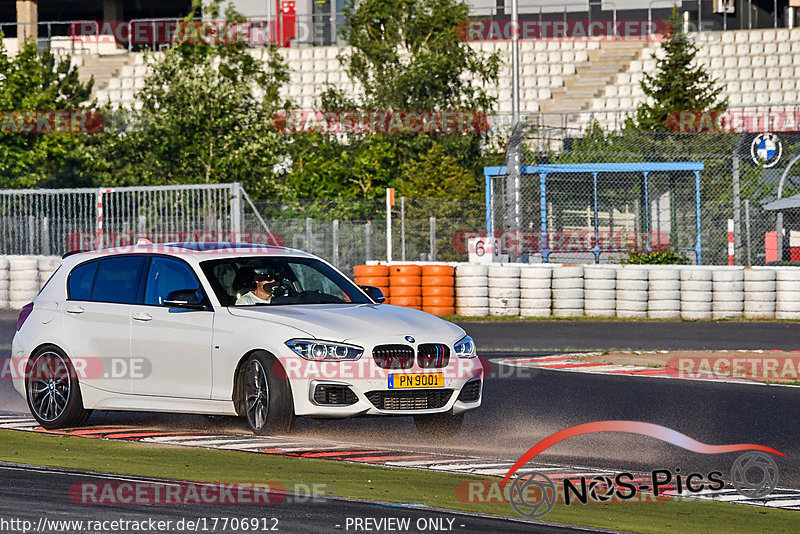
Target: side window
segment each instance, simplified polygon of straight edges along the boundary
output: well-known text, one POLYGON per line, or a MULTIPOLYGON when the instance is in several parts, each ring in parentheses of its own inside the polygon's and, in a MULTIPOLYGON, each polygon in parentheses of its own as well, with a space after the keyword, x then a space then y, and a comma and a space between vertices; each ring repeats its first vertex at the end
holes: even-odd
POLYGON ((154 257, 151 262, 146 282, 144 304, 151 305, 161 305, 171 291, 193 289, 199 289, 200 285, 198 280, 191 268, 183 262, 168 258, 154 257))
POLYGON ((91 261, 93 262, 84 263, 73 269, 69 276, 68 283, 68 298, 71 300, 78 300, 89 301, 91 296, 92 288, 99 261, 91 261))
POLYGON ((130 304, 136 304, 140 277, 147 258, 143 256, 126 256, 124 257, 112 257, 101 260, 97 273, 91 297, 91 301, 130 304))

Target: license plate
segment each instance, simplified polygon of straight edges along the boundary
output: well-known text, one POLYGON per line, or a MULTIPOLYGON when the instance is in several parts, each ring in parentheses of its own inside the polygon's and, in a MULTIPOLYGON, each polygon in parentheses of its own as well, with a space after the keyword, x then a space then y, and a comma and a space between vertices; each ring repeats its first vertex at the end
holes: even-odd
POLYGON ((390 374, 388 377, 388 389, 394 389, 419 388, 435 388, 444 387, 444 378, 443 373, 417 373, 413 374, 390 374))

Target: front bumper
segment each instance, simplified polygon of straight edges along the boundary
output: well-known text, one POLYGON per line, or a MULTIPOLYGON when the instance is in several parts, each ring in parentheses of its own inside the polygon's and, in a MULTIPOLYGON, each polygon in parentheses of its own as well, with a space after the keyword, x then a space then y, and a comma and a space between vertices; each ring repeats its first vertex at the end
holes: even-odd
POLYGON ((284 362, 291 385, 296 415, 329 418, 342 418, 363 415, 409 415, 443 413, 461 414, 476 409, 481 405, 483 388, 483 366, 478 358, 464 359, 452 358, 446 367, 435 369, 422 369, 415 365, 408 369, 383 369, 377 366, 369 355, 369 351, 365 351, 365 356, 355 362, 326 362, 314 365, 305 365, 310 362, 295 362, 305 371, 301 376, 291 370, 292 362, 284 362), (444 377, 444 387, 396 389, 389 387, 389 374, 443 373, 444 377), (328 389, 333 393, 326 399, 326 394, 320 394, 320 388, 328 389), (334 404, 326 403, 332 399, 339 402, 334 404))

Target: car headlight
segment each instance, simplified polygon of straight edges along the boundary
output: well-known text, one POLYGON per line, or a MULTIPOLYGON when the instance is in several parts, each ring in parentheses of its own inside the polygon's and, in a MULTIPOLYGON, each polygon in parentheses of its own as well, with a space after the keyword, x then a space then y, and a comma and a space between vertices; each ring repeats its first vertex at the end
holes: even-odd
POLYGON ((286 342, 287 346, 304 359, 318 361, 350 361, 359 359, 365 350, 361 347, 339 343, 314 340, 293 339, 286 342))
POLYGON ((454 345, 455 355, 460 358, 473 358, 477 356, 476 348, 473 340, 470 336, 466 336, 463 338, 454 345))

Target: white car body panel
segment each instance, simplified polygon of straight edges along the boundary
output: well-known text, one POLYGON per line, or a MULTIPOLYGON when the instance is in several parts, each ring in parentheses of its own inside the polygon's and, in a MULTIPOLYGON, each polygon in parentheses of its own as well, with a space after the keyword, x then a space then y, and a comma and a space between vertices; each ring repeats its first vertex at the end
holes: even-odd
MULTIPOLYGON (((469 380, 482 377, 483 371, 479 358, 456 358, 452 346, 467 334, 458 326, 421 311, 383 304, 313 304, 252 307, 222 307, 200 267, 202 261, 243 256, 241 250, 196 252, 175 247, 154 245, 76 254, 65 258, 62 265, 34 301, 34 309, 12 342, 12 357, 23 362, 42 344, 56 344, 73 360, 83 357, 102 358, 112 356, 144 357, 152 362, 152 372, 145 378, 117 379, 94 375, 81 380, 83 405, 88 409, 149 411, 236 415, 233 397, 235 372, 254 350, 266 350, 284 364, 303 369, 297 373, 288 373, 296 416, 345 417, 360 415, 404 415, 447 412, 457 414, 480 407, 481 400, 465 403, 457 400, 459 391, 469 380), (158 254, 179 258, 192 266, 214 311, 172 310, 168 307, 103 303, 67 300, 67 278, 73 268, 89 259, 122 253, 129 254, 158 254), (446 389, 455 390, 445 407, 428 410, 379 410, 364 395, 371 391, 387 391, 387 373, 444 372, 446 389), (445 369, 411 369, 396 372, 378 368, 371 353, 376 344, 409 344, 405 336, 414 337, 413 347, 425 343, 447 344, 452 354, 445 369), (333 368, 318 372, 284 343, 292 339, 315 339, 363 346, 364 354, 352 367, 360 369, 352 377, 333 368), (319 405, 313 401, 313 387, 319 383, 348 384, 359 400, 351 405, 319 405)), ((257 255, 315 258, 299 251, 275 247, 257 255)), ((14 374, 14 388, 25 397, 25 384, 18 372, 14 374)))

